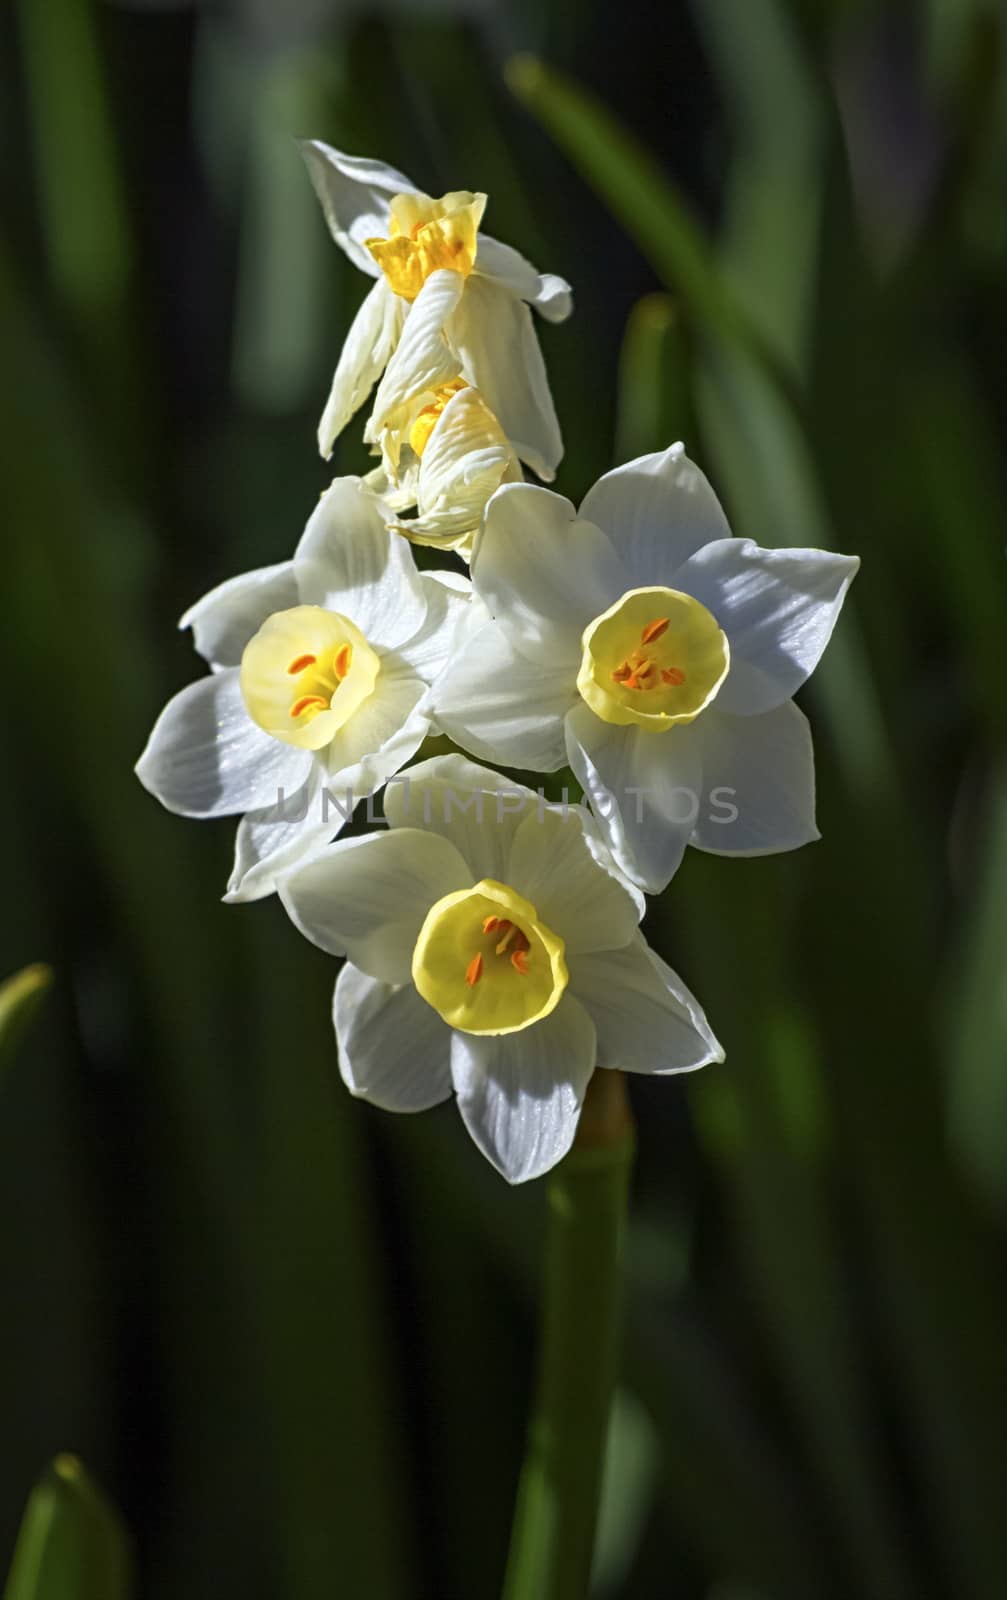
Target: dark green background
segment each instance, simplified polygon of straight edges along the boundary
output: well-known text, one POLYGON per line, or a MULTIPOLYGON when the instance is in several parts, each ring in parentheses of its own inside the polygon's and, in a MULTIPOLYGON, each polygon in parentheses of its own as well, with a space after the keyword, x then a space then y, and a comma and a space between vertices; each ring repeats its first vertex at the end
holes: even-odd
MULTIPOLYGON (((344 8, 331 2, 164 7, 21 0, 0 12, 4 227, 0 256, 3 589, 0 976, 37 959, 55 967, 55 989, 0 1085, 0 1571, 30 1488, 56 1451, 76 1450, 121 1506, 134 1533, 143 1593, 152 1596, 482 1600, 499 1592, 531 1372, 542 1188, 510 1191, 473 1149, 451 1108, 401 1121, 354 1103, 339 1084, 328 1017, 333 965, 294 933, 277 904, 221 906, 234 829, 168 816, 130 771, 160 704, 200 669, 174 621, 193 598, 230 573, 287 557, 327 476, 312 439, 340 341, 364 286, 327 237, 291 138, 305 134, 390 161, 433 193, 464 186, 489 192, 487 228, 574 284, 575 319, 541 333, 568 449, 557 487, 576 498, 612 462, 683 436, 746 536, 859 552, 864 564, 825 665, 802 700, 815 724, 822 842, 793 856, 739 863, 691 854, 648 926, 705 1004, 729 1059, 692 1079, 632 1085, 641 1141, 629 1252, 628 1329, 603 1519, 596 1593, 640 1600, 905 1600, 1002 1596, 1007 1580, 1004 1210, 1007 1203, 1007 686, 1003 373, 1007 339, 1007 38, 1001 6, 976 0, 694 0, 693 4, 344 8), (514 50, 532 50, 565 80, 518 75, 510 92, 502 68, 514 50)), ((351 428, 336 468, 364 464, 351 428)))

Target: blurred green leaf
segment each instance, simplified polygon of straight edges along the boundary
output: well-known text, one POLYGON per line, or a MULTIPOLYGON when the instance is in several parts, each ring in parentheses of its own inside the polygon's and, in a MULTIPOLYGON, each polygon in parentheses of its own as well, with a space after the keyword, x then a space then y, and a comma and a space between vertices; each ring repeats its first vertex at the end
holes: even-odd
POLYGON ((777 869, 737 862, 730 920, 726 927, 719 898, 711 892, 711 863, 688 875, 684 905, 712 1016, 726 1010, 730 988, 747 1024, 726 1042, 726 1069, 689 1085, 699 1137, 719 1169, 743 1271, 810 1471, 821 1481, 850 1591, 884 1600, 915 1593, 904 1566, 892 1513, 893 1498, 883 1465, 882 1440, 871 1408, 867 1364, 850 1311, 841 1240, 834 1213, 831 1161, 835 1139, 814 1026, 793 995, 788 973, 780 968, 780 940, 770 932, 786 928, 788 913, 777 869))
POLYGON ((649 151, 587 90, 531 55, 517 55, 507 64, 506 79, 513 93, 532 111, 600 196, 661 277, 697 321, 730 342, 757 349, 775 365, 760 333, 727 285, 703 231, 682 196, 649 151))
POLYGON ((130 1558, 128 1537, 120 1516, 75 1456, 59 1455, 29 1497, 4 1594, 4 1600, 125 1600, 130 1591, 130 1558))
POLYGON ((296 138, 323 122, 323 77, 319 58, 308 52, 278 59, 239 58, 219 50, 208 54, 205 70, 216 82, 225 74, 239 79, 245 119, 240 131, 245 163, 233 362, 236 392, 241 402, 268 413, 290 412, 306 402, 321 408, 324 380, 319 370, 334 364, 335 355, 319 347, 327 291, 336 278, 333 243, 319 223, 319 210, 296 145, 296 138))
POLYGON ((679 316, 672 296, 655 292, 640 299, 631 312, 626 325, 619 361, 615 453, 617 463, 667 447, 669 443, 686 435, 689 412, 687 355, 679 316))
POLYGON ((949 1036, 947 1084, 951 1135, 967 1178, 987 1197, 1002 1215, 1007 1208, 1007 973, 1005 917, 1007 913, 1007 773, 1002 768, 994 774, 990 786, 988 820, 981 836, 981 855, 964 865, 970 880, 975 879, 975 895, 959 937, 959 952, 944 1025, 949 1036))
POLYGON ((94 7, 90 0, 22 0, 18 8, 46 244, 51 273, 58 292, 82 318, 107 317, 122 300, 132 265, 132 252, 114 135, 105 88, 94 7))
POLYGON ((815 274, 823 194, 821 174, 828 110, 789 7, 778 0, 748 0, 742 9, 732 0, 693 0, 692 10, 719 87, 724 120, 734 135, 718 255, 725 280, 752 320, 795 372, 805 370, 816 290, 815 274))
POLYGON ((24 1034, 52 982, 53 973, 45 964, 33 964, 0 983, 0 1082, 14 1055, 24 1034))
POLYGON ((607 1438, 596 1547, 593 1561, 590 1594, 600 1596, 618 1593, 628 1574, 649 1506, 654 1499, 660 1453, 660 1442, 653 1423, 636 1398, 625 1389, 618 1389, 614 1397, 607 1438))

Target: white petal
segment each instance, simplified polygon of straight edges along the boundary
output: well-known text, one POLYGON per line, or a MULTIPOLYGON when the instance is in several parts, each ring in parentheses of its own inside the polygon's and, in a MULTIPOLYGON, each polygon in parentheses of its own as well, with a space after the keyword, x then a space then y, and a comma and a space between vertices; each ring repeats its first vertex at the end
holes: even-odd
POLYGON ((363 244, 367 238, 388 238, 390 200, 395 194, 416 192, 414 184, 400 173, 379 161, 346 155, 319 141, 300 141, 300 149, 332 235, 354 264, 370 276, 377 277, 381 270, 363 244))
POLYGON ((697 552, 679 571, 672 586, 696 597, 712 612, 727 635, 731 650, 731 669, 716 702, 720 709, 742 715, 766 711, 788 699, 814 670, 830 638, 847 591, 859 567, 859 559, 813 549, 762 549, 749 540, 721 540, 697 552))
POLYGON ((376 793, 391 775, 399 771, 419 748, 430 729, 426 685, 395 655, 383 656, 376 687, 345 726, 339 730, 325 753, 329 772, 328 789, 334 803, 351 815, 354 805, 376 793))
POLYGON ((509 1182, 518 1183, 539 1176, 551 1168, 568 1152, 575 1134, 585 1092, 595 1061, 595 1029, 582 1005, 568 993, 548 1017, 518 1033, 499 1037, 479 1037, 455 1031, 452 1036, 451 1070, 462 1118, 476 1145, 509 1182))
POLYGON ((278 879, 343 830, 357 805, 378 793, 388 778, 400 770, 417 751, 430 729, 430 718, 421 707, 427 687, 395 658, 384 658, 375 690, 325 750, 317 753, 307 782, 296 795, 285 797, 282 804, 247 814, 238 827, 235 865, 225 900, 234 903, 257 899, 274 891, 278 879))
POLYGON ((296 792, 284 795, 282 801, 271 806, 247 812, 239 822, 236 838, 235 859, 225 898, 226 903, 243 903, 257 900, 274 892, 279 879, 339 832, 346 819, 323 799, 325 770, 322 763, 316 756, 305 782, 296 792))
POLYGON ((539 343, 528 307, 508 290, 488 278, 473 274, 465 281, 465 292, 449 324, 448 335, 461 360, 463 373, 481 393, 521 458, 545 481, 553 480, 563 453, 562 439, 539 343))
POLYGON ((692 553, 713 541, 728 537, 731 532, 722 508, 705 476, 685 454, 680 442, 667 450, 638 458, 607 473, 590 489, 578 512, 605 530, 631 576, 627 588, 670 584, 670 579, 692 553))
POLYGON ((700 809, 702 789, 701 747, 695 731, 699 723, 655 732, 645 728, 615 726, 602 721, 583 703, 577 704, 566 719, 567 755, 619 867, 635 882, 653 894, 661 891, 677 870, 700 809))
POLYGON ((454 754, 423 761, 399 775, 386 791, 384 803, 385 816, 394 831, 404 827, 422 828, 452 841, 465 859, 475 879, 491 878, 504 882, 513 838, 523 816, 541 805, 539 796, 497 772, 454 754))
POLYGON ((310 751, 301 751, 268 736, 249 718, 240 691, 237 669, 229 668, 189 685, 170 700, 159 717, 135 770, 142 784, 170 810, 183 815, 202 818, 233 814, 275 803, 279 789, 292 794, 305 781, 312 759, 310 751))
POLYGON ((353 1094, 389 1111, 418 1112, 438 1104, 451 1096, 450 1049, 451 1031, 436 1012, 417 993, 411 983, 395 987, 370 977, 349 963, 340 971, 334 994, 334 1018, 342 1078, 353 1094))
POLYGON ((408 543, 388 529, 388 513, 381 500, 356 477, 335 478, 311 516, 294 555, 301 602, 319 605, 348 617, 373 645, 392 649, 415 634, 424 624, 429 604, 408 543))
POLYGON ((409 828, 337 840, 280 883, 279 894, 293 922, 308 939, 333 955, 344 955, 371 976, 393 984, 410 982, 412 955, 420 929, 431 906, 446 894, 471 886, 474 880, 464 861, 448 840, 409 828))
POLYGON ((415 504, 415 487, 419 469, 412 463, 404 472, 397 483, 389 477, 388 466, 384 463, 363 475, 362 481, 367 488, 381 497, 390 510, 397 513, 408 509, 415 504))
POLYGON ((608 850, 595 838, 595 826, 584 807, 574 806, 566 808, 555 807, 528 813, 514 836, 506 881, 535 906, 541 921, 564 940, 568 954, 619 948, 633 938, 645 910, 644 896, 618 873, 608 850))
POLYGON ((188 609, 179 622, 180 629, 191 628, 196 649, 213 667, 239 666, 244 647, 270 614, 297 605, 298 595, 292 562, 286 562, 239 575, 219 585, 188 609))
POLYGON ((700 1006, 676 974, 652 952, 641 934, 623 948, 577 956, 570 964, 570 986, 596 1024, 598 1066, 635 1072, 661 1074, 692 1070, 725 1058, 700 1006))
POLYGON ((547 321, 557 323, 566 319, 573 309, 572 292, 569 284, 561 277, 551 274, 542 274, 515 249, 489 236, 479 233, 475 272, 490 279, 514 295, 534 306, 547 321))
POLYGON ((449 572, 422 572, 419 578, 428 603, 427 615, 421 628, 399 648, 399 653, 414 671, 428 683, 432 682, 443 669, 453 650, 471 604, 472 593, 469 581, 460 574, 449 572))
POLYGON ((331 455, 335 440, 352 417, 367 399, 374 385, 382 375, 400 339, 405 319, 406 305, 390 288, 383 276, 370 290, 359 308, 348 332, 339 357, 329 396, 318 427, 318 444, 321 455, 327 460, 331 455))
POLYGON ((521 651, 537 661, 569 666, 575 679, 582 656, 581 636, 585 627, 632 585, 605 534, 593 524, 577 517, 571 502, 547 489, 523 484, 505 486, 491 499, 473 556, 472 573, 475 590, 521 651))
POLYGON ((462 359, 445 336, 445 327, 462 298, 466 279, 455 271, 443 269, 431 273, 407 312, 399 341, 378 387, 369 428, 374 435, 385 427, 395 426, 414 396, 444 384, 459 374, 462 359))
POLYGON ((565 665, 555 670, 520 655, 502 629, 491 622, 461 648, 434 686, 432 697, 433 713, 440 728, 459 744, 484 760, 522 769, 557 771, 566 764, 563 719, 576 694, 576 676, 565 665))
POLYGON ((813 751, 808 720, 793 702, 789 701, 757 716, 733 717, 712 706, 694 725, 701 735, 704 798, 691 842, 717 854, 758 855, 793 849, 820 838, 815 823, 815 789, 813 751))

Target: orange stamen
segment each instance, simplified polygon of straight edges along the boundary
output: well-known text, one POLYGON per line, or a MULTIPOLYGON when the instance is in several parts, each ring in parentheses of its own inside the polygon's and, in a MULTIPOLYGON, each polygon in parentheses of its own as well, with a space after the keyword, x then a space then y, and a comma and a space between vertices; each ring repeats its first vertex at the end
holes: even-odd
POLYGON ((614 670, 611 675, 613 681, 622 683, 631 676, 632 670, 627 661, 614 670))
POLYGON ((307 653, 298 657, 289 665, 287 670, 289 675, 297 675, 308 667, 316 663, 317 658, 314 654, 307 653))
POLYGON ((661 675, 664 682, 673 686, 679 686, 685 682, 685 673, 677 667, 662 669, 661 675))
POLYGON ((528 953, 526 948, 517 948, 511 954, 510 958, 512 966, 523 976, 528 974, 528 953))
POLYGON ((334 666, 337 677, 341 680, 346 677, 350 667, 352 654, 352 646, 347 643, 339 647, 334 658, 334 666))
POLYGON ((644 645, 649 645, 664 634, 668 628, 670 619, 666 618, 652 620, 643 630, 641 640, 644 645))
POLYGON ((484 920, 482 925, 484 933, 488 934, 496 930, 500 923, 500 918, 494 915, 489 915, 484 920))
POLYGON ((328 704, 325 698, 319 695, 306 695, 297 700, 290 708, 290 718, 295 719, 302 715, 309 707, 316 705, 324 709, 328 704))
POLYGON ((635 672, 630 672, 629 676, 624 681, 624 687, 633 690, 637 690, 642 686, 635 672))
POLYGON ((483 958, 481 953, 477 953, 471 960, 466 968, 465 977, 466 984, 472 988, 479 980, 481 976, 483 968, 483 958))

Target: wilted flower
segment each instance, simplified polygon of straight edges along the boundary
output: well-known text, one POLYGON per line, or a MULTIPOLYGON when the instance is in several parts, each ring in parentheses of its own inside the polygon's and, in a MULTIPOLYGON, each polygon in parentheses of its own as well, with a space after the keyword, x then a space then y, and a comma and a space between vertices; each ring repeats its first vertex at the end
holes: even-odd
POLYGON ((278 876, 311 849, 340 831, 357 801, 372 794, 415 753, 430 728, 428 687, 447 657, 456 623, 467 602, 468 581, 451 574, 418 573, 407 543, 388 529, 389 511, 357 478, 335 480, 309 521, 292 561, 239 576, 205 595, 182 619, 213 673, 176 694, 160 715, 136 770, 143 784, 169 809, 196 818, 242 813, 228 900, 251 900, 272 892, 278 876))
POLYGON ((367 477, 399 513, 416 507, 415 516, 399 516, 395 528, 415 543, 452 549, 468 560, 489 499, 504 482, 523 482, 522 466, 499 424, 477 390, 458 378, 440 388, 418 396, 399 430, 385 429, 380 441, 385 464, 367 477))
POLYGON ((791 849, 815 838, 813 757, 807 720, 790 698, 816 666, 830 636, 858 559, 811 549, 767 550, 731 535, 722 509, 703 475, 677 445, 608 473, 592 488, 579 510, 551 491, 529 485, 504 486, 491 501, 473 559, 473 588, 492 618, 457 651, 434 693, 437 717, 444 730, 474 753, 514 767, 556 771, 568 761, 589 797, 620 867, 648 890, 660 891, 675 872, 687 842, 718 853, 751 855, 791 849))
POLYGON ((459 377, 476 388, 514 450, 540 477, 551 481, 562 454, 561 438, 529 304, 551 321, 562 321, 571 311, 570 287, 559 277, 539 274, 517 251, 478 231, 487 196, 463 191, 434 199, 419 192, 405 176, 377 161, 348 156, 316 140, 301 145, 309 172, 333 236, 356 266, 376 279, 348 332, 319 429, 319 447, 327 458, 339 433, 379 383, 365 437, 374 444, 387 429, 397 432, 412 425, 409 412, 419 394, 438 391, 459 377))
POLYGON ((351 1091, 389 1110, 420 1111, 456 1095, 463 1121, 480 1149, 512 1183, 537 1176, 558 1162, 572 1142, 587 1085, 595 1066, 657 1075, 690 1070, 724 1057, 698 1005, 680 980, 648 946, 638 929, 644 898, 618 873, 586 809, 546 805, 539 796, 457 755, 423 762, 388 785, 384 807, 391 831, 336 841, 284 879, 280 894, 297 927, 323 949, 348 959, 336 983, 334 1017, 342 1074, 351 1091))

